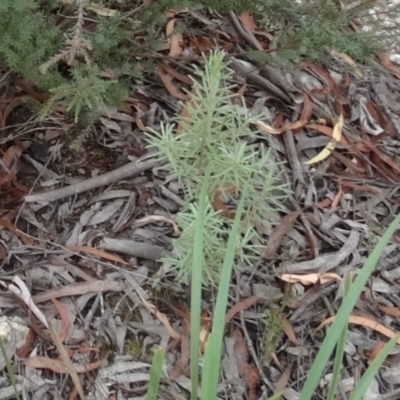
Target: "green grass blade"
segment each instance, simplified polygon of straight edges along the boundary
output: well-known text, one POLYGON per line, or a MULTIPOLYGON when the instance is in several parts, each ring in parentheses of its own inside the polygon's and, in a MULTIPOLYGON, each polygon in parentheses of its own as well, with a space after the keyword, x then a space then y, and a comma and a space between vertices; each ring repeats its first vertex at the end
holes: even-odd
POLYGON ((346 324, 351 313, 357 301, 387 244, 400 223, 400 213, 390 225, 374 249, 369 256, 354 282, 350 292, 344 298, 333 323, 329 329, 315 360, 309 372, 300 395, 300 400, 310 400, 312 397, 331 355, 334 348, 338 341, 343 329, 346 324))
POLYGON ((203 182, 199 200, 198 213, 196 217, 196 226, 193 247, 193 261, 191 279, 191 303, 190 326, 190 349, 191 359, 190 363, 191 383, 191 400, 197 400, 199 369, 200 324, 201 310, 202 289, 203 269, 203 252, 204 224, 208 192, 208 186, 210 173, 208 168, 205 174, 205 178, 203 182))
POLYGON ((247 187, 245 187, 242 192, 241 198, 237 209, 233 225, 231 230, 229 236, 220 279, 212 326, 212 330, 205 351, 202 378, 202 400, 215 400, 217 397, 217 389, 219 377, 223 339, 225 324, 225 317, 232 270, 234 264, 235 250, 237 244, 241 220, 243 214, 244 200, 247 196, 247 187))
MULTIPOLYGON (((332 379, 327 396, 327 400, 334 400, 335 396, 335 393, 340 381, 342 364, 343 364, 343 359, 346 341, 347 337, 348 323, 346 323, 343 330, 336 347, 336 351, 332 379)), ((344 298, 349 291, 350 291, 352 282, 352 278, 350 273, 346 273, 344 277, 344 298)))
POLYGON ((362 400, 369 386, 376 375, 379 369, 382 365, 386 358, 389 354, 396 344, 400 337, 400 334, 398 334, 389 341, 383 348, 377 356, 370 365, 361 378, 358 384, 354 390, 349 400, 362 400))
POLYGON ((152 361, 152 365, 150 371, 150 377, 149 384, 146 396, 146 400, 157 400, 158 391, 162 373, 162 369, 164 361, 165 354, 163 348, 158 348, 154 353, 152 361))
POLYGON ((15 375, 10 362, 7 356, 6 350, 4 344, 3 338, 1 336, 0 338, 0 345, 1 353, 5 361, 7 372, 13 388, 17 400, 20 400, 20 395, 18 390, 17 389, 17 384, 16 380, 15 375))

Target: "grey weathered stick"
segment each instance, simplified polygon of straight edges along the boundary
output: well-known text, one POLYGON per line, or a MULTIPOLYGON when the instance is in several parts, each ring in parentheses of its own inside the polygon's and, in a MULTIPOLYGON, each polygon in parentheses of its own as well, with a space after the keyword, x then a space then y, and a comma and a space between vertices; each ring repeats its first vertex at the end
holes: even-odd
POLYGON ((109 238, 105 237, 98 245, 98 247, 106 250, 118 252, 136 257, 152 260, 158 260, 166 256, 171 256, 172 254, 163 247, 155 245, 149 243, 137 242, 132 240, 126 239, 119 239, 109 238))
POLYGON ((122 179, 128 178, 144 171, 150 169, 156 165, 157 160, 148 160, 146 161, 138 161, 130 163, 113 171, 108 172, 102 175, 88 179, 78 183, 59 189, 38 194, 28 195, 23 198, 27 202, 49 202, 85 192, 89 190, 110 184, 122 179))

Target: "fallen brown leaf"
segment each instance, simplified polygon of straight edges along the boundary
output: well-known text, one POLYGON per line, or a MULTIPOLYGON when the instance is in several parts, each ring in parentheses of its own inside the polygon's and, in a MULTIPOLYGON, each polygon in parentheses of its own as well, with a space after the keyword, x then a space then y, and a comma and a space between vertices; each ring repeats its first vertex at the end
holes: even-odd
POLYGON ((225 323, 227 324, 238 312, 246 310, 255 304, 263 304, 268 302, 268 300, 264 298, 260 297, 252 296, 254 297, 249 297, 242 300, 230 308, 225 317, 225 323))
POLYGON ((240 14, 239 18, 245 28, 246 28, 251 32, 255 31, 256 29, 256 25, 254 21, 254 18, 248 13, 243 12, 243 13, 240 14))
POLYGON ((0 187, 4 186, 4 185, 9 183, 16 179, 16 175, 13 173, 9 173, 11 174, 5 174, 0 177, 0 187))
POLYGON ((246 343, 241 332, 239 328, 235 328, 233 332, 233 336, 235 340, 234 347, 237 363, 239 373, 246 385, 248 392, 248 396, 249 400, 255 399, 255 392, 256 386, 258 379, 258 370, 249 364, 249 355, 246 343))
MULTIPOLYGON (((300 118, 301 121, 309 121, 313 113, 313 105, 311 100, 309 96, 305 93, 303 93, 303 106, 300 118)), ((292 130, 294 134, 300 131, 301 129, 302 128, 297 128, 292 130)))
POLYGON ((62 327, 59 336, 61 342, 64 342, 68 335, 70 327, 70 323, 68 315, 63 305, 57 300, 53 298, 51 300, 56 308, 60 316, 62 323, 62 327))
POLYGON ((322 208, 326 208, 330 206, 331 206, 332 202, 332 200, 328 198, 325 198, 323 199, 314 205, 316 205, 316 207, 320 208, 324 209, 322 208))
POLYGON ((169 224, 173 227, 173 235, 178 237, 181 233, 176 223, 170 218, 168 218, 164 216, 155 215, 151 215, 140 219, 136 221, 137 224, 148 223, 150 223, 160 221, 165 222, 169 224))
POLYGON ((181 335, 174 330, 171 325, 166 315, 160 312, 155 305, 152 304, 142 297, 140 293, 138 293, 139 296, 143 304, 150 312, 153 315, 162 323, 171 337, 176 340, 180 340, 181 339, 181 335))
POLYGON ((371 364, 373 360, 374 360, 384 347, 385 343, 381 341, 378 341, 371 351, 369 357, 367 361, 368 364, 371 364))
POLYGON ((71 361, 67 351, 60 339, 52 324, 49 321, 49 328, 51 336, 59 352, 62 362, 71 378, 74 384, 74 388, 76 389, 80 396, 82 400, 86 399, 83 389, 82 385, 77 372, 74 366, 71 361))
POLYGON ((400 317, 400 308, 396 307, 383 306, 383 305, 378 304, 378 308, 384 313, 391 316, 396 317, 400 317))
MULTIPOLYGON (((62 361, 41 356, 37 356, 35 357, 31 357, 24 360, 24 364, 28 366, 33 368, 44 369, 49 369, 56 373, 64 374, 68 374, 68 369, 62 361)), ((108 360, 104 358, 96 362, 85 365, 82 365, 74 363, 73 366, 77 374, 81 374, 89 372, 99 368, 108 360)))
POLYGON ((227 206, 219 199, 216 197, 214 197, 212 204, 215 211, 220 211, 222 216, 229 219, 234 219, 235 217, 235 212, 233 211, 227 206))
POLYGON ((191 86, 192 84, 193 86, 193 81, 191 77, 180 73, 178 72, 172 67, 168 64, 167 63, 163 63, 163 67, 166 72, 173 77, 178 80, 191 86))
POLYGON ((307 286, 309 285, 313 285, 317 283, 323 284, 329 282, 333 280, 341 281, 341 277, 335 273, 325 272, 327 273, 314 273, 302 275, 290 274, 282 274, 280 277, 283 281, 291 283, 300 283, 307 286))
MULTIPOLYGON (((291 374, 292 367, 290 364, 284 371, 279 379, 274 385, 274 393, 276 394, 280 392, 284 393, 283 392, 286 388, 288 384, 291 374)), ((282 397, 280 397, 275 400, 278 400, 282 397)))
POLYGON ((82 252, 93 255, 98 257, 103 258, 109 261, 116 262, 125 265, 131 265, 130 263, 125 261, 120 257, 109 253, 104 250, 91 247, 87 246, 71 246, 69 247, 65 247, 69 250, 75 252, 82 252))
POLYGON ((387 68, 399 79, 400 79, 400 67, 399 67, 394 63, 392 62, 387 54, 383 53, 379 53, 378 56, 382 64, 387 68))
POLYGON ((247 84, 245 81, 237 92, 236 92, 232 101, 233 104, 238 105, 242 105, 243 103, 243 96, 247 89, 247 84))
POLYGON ((15 227, 13 223, 8 220, 4 218, 0 218, 0 226, 4 227, 11 232, 20 239, 26 245, 37 246, 41 247, 37 243, 17 228, 15 227))
MULTIPOLYGON (((333 129, 332 127, 320 124, 308 124, 307 123, 306 128, 314 130, 327 136, 331 138, 333 137, 333 129)), ((341 144, 347 148, 350 149, 352 146, 348 140, 342 135, 341 136, 339 142, 341 144)), ((367 146, 366 146, 362 143, 358 143, 354 145, 357 149, 363 152, 369 152, 369 150, 367 146)))
POLYGON ((24 344, 23 345, 23 346, 18 349, 17 348, 16 355, 20 358, 24 358, 31 352, 33 343, 35 339, 36 335, 34 329, 30 328, 24 344))
POLYGON ((31 357, 24 360, 24 364, 30 367, 42 369, 49 369, 56 373, 65 374, 69 373, 67 368, 62 361, 41 356, 37 356, 35 357, 31 357))
POLYGON ((163 83, 170 94, 180 100, 185 101, 189 100, 189 96, 186 95, 182 93, 178 87, 172 82, 172 76, 167 73, 162 64, 158 64, 160 65, 157 68, 157 73, 159 77, 163 83))
POLYGON ((258 128, 267 133, 277 135, 287 131, 292 130, 298 129, 304 127, 307 123, 309 121, 303 120, 300 120, 293 122, 283 126, 280 128, 275 128, 264 123, 265 122, 259 121, 255 122, 255 124, 258 128))
POLYGON ((205 52, 213 47, 213 42, 208 38, 203 36, 197 37, 192 36, 194 35, 189 34, 189 38, 190 38, 188 46, 198 48, 196 49, 202 53, 205 52))
MULTIPOLYGON (((376 321, 372 320, 368 318, 354 315, 350 315, 348 322, 352 324, 368 327, 385 336, 391 339, 397 335, 397 333, 376 321)), ((324 321, 315 329, 314 333, 317 332, 325 326, 331 323, 335 320, 335 316, 329 318, 324 321)), ((397 342, 397 344, 400 344, 400 338, 397 342)))
POLYGON ((177 57, 181 54, 184 49, 184 46, 183 37, 181 33, 173 33, 168 39, 170 46, 169 56, 172 57, 177 57))
POLYGON ((284 238, 287 234, 293 227, 297 219, 301 213, 301 209, 291 212, 281 219, 280 223, 273 229, 268 240, 267 245, 265 249, 262 254, 262 257, 271 260, 275 258, 276 253, 282 244, 284 238))
POLYGON ((383 161, 386 163, 394 170, 398 173, 400 173, 400 165, 396 162, 388 155, 379 150, 369 137, 367 135, 363 135, 363 139, 365 144, 383 161))

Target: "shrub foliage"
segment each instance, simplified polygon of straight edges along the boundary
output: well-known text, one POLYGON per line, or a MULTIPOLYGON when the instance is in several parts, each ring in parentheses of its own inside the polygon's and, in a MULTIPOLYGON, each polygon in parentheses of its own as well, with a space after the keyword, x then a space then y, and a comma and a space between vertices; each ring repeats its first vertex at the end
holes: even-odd
POLYGON ((277 64, 281 66, 294 64, 304 58, 322 59, 332 49, 343 52, 358 60, 365 60, 377 49, 382 49, 382 40, 388 41, 388 31, 395 35, 399 32, 393 28, 379 31, 379 26, 367 32, 359 33, 350 28, 350 22, 361 16, 368 16, 367 5, 375 2, 367 2, 349 11, 340 10, 338 2, 331 0, 311 0, 299 2, 294 0, 255 0, 251 2, 244 0, 157 0, 144 7, 138 7, 137 0, 128 0, 111 5, 118 10, 114 16, 108 16, 95 10, 105 6, 98 0, 0 0, 0 59, 6 67, 35 83, 40 90, 51 91, 53 96, 48 105, 61 100, 76 119, 85 111, 96 112, 105 105, 119 105, 126 94, 127 82, 133 78, 140 80, 144 72, 152 72, 154 64, 150 59, 135 56, 160 49, 164 39, 160 33, 165 23, 164 11, 170 8, 178 9, 187 7, 240 12, 246 11, 254 15, 260 28, 274 34, 277 42, 277 58, 262 54, 252 54, 255 60, 277 64))

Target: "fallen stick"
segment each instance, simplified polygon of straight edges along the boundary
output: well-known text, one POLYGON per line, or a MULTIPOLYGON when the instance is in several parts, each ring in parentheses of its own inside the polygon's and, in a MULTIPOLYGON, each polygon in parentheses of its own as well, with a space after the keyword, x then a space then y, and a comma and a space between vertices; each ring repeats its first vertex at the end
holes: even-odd
POLYGON ((151 168, 156 165, 157 160, 148 160, 146 161, 136 161, 128 164, 113 171, 108 172, 102 175, 97 176, 63 188, 47 192, 25 196, 23 201, 30 202, 49 202, 85 192, 89 190, 110 184, 122 179, 128 178, 151 168))

